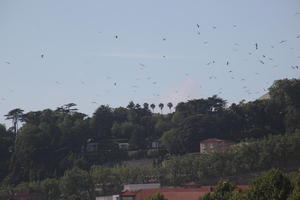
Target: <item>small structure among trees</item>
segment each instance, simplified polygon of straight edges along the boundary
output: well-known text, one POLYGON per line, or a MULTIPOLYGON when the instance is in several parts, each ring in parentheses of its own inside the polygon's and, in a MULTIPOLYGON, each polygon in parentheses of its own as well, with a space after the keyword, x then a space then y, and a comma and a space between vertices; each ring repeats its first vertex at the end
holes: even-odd
POLYGON ((216 138, 208 138, 210 139, 202 140, 200 143, 200 153, 209 153, 218 150, 222 150, 227 148, 233 145, 234 145, 234 143, 230 141, 218 139, 216 138))

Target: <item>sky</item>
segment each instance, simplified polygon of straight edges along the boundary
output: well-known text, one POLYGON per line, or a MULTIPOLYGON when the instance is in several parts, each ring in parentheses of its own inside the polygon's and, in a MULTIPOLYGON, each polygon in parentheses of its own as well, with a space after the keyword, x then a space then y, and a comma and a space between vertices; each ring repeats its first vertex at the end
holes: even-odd
MULTIPOLYGON (((11 122, 5 121, 4 115, 14 108, 21 108, 26 112, 47 109, 54 109, 68 103, 75 103, 80 112, 90 115, 101 105, 108 105, 112 107, 127 106, 130 101, 141 104, 145 102, 158 104, 171 102, 175 105, 179 102, 217 95, 229 103, 254 100, 265 94, 275 80, 286 78, 299 78, 300 72, 300 0, 294 0, 184 0, 56 0, 0 0, 0 123, 6 123, 9 127, 11 122)), ((169 110, 165 108, 165 113, 169 110)))

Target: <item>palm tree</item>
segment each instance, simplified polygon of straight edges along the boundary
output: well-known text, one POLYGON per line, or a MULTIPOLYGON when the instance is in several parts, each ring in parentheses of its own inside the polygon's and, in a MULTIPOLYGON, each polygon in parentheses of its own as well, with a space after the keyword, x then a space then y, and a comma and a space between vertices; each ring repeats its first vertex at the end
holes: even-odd
POLYGON ((148 103, 144 103, 143 106, 145 110, 148 110, 149 108, 149 104, 148 103))
POLYGON ((12 120, 13 125, 12 127, 15 135, 17 134, 18 126, 18 121, 22 120, 24 115, 23 112, 25 111, 19 108, 15 108, 17 109, 14 109, 8 112, 9 113, 5 115, 5 116, 7 120, 12 120))
POLYGON ((155 106, 156 105, 152 103, 150 106, 154 113, 155 106))
POLYGON ((162 114, 162 110, 164 106, 164 104, 162 103, 160 103, 159 106, 161 110, 161 114, 162 114))
POLYGON ((166 105, 169 107, 170 111, 171 114, 171 109, 173 106, 174 105, 170 102, 166 105))

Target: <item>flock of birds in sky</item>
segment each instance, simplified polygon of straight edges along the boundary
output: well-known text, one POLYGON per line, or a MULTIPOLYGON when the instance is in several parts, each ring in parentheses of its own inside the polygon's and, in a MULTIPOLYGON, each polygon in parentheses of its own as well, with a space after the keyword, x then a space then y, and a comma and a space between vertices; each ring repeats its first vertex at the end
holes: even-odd
MULTIPOLYGON (((232 61, 228 60, 223 64, 229 67, 225 69, 228 69, 227 73, 229 74, 231 79, 238 79, 241 81, 246 81, 245 77, 236 77, 231 74, 234 74, 234 70, 230 69, 231 62, 232 61)), ((262 54, 258 61, 259 63, 263 65, 267 64, 267 62, 272 62, 274 59, 271 57, 262 54)), ((250 57, 254 52, 260 50, 261 46, 258 42, 254 42, 253 44, 253 52, 251 52, 247 52, 250 57)), ((106 76, 105 78, 110 81, 111 81, 112 85, 112 87, 117 87, 118 85, 117 81, 115 80, 110 76, 106 76)), ((151 83, 149 84, 157 85, 158 83, 157 81, 152 78, 153 77, 147 76, 149 77, 144 78, 151 83)), ((143 63, 138 63, 138 70, 145 70, 148 66, 143 63)), ((133 84, 135 85, 131 85, 131 88, 133 93, 137 92, 139 85, 137 84, 133 84)), ((196 33, 197 35, 201 35, 201 26, 198 24, 196 24, 196 33)), ((249 90, 247 86, 243 85, 242 87, 245 92, 249 95, 253 92, 249 90)), ((216 64, 216 60, 211 60, 204 65, 209 66, 211 66, 215 64, 216 64)), ((290 66, 292 70, 298 70, 300 69, 299 65, 294 65, 290 66)), ((207 77, 210 80, 217 79, 217 76, 213 75, 211 75, 207 77)), ((281 45, 282 45, 288 42, 288 40, 282 40, 277 43, 281 45)), ((46 59, 46 55, 44 53, 39 55, 41 59, 46 59)), ((62 82, 56 79, 55 84, 60 85, 62 85, 62 82)), ((219 88, 217 93, 218 95, 222 94, 222 88, 219 88)), ((113 35, 116 40, 120 39, 120 35, 113 35)), ((92 101, 89 103, 94 104, 99 104, 98 101, 92 101)), ((153 96, 158 97, 161 95, 153 92, 153 96)), ((0 98, 1 102, 6 100, 5 96, 0 98)), ((80 83, 82 85, 86 85, 85 81, 81 80, 80 83)), ((167 37, 163 37, 162 40, 163 42, 167 41, 167 37)), ((236 43, 232 44, 236 47, 240 46, 240 44, 236 43)), ((5 61, 6 64, 9 65, 11 64, 11 61, 5 61)), ((296 38, 300 40, 300 34, 295 36, 297 37, 296 38)), ((238 28, 238 26, 233 24, 233 28, 238 28)), ((217 29, 217 27, 212 25, 212 29, 217 29)), ((260 75, 260 73, 255 71, 255 75, 260 75)), ((138 81, 142 79, 141 78, 137 78, 134 80, 138 81)), ((162 58, 167 59, 167 56, 163 55, 162 58)), ((189 76, 190 74, 185 72, 185 76, 189 76)), ((204 41, 203 44, 208 44, 208 41, 204 41)), ((275 48, 275 46, 271 44, 271 48, 275 48)), ((106 94, 110 92, 110 90, 106 90, 106 94)), ((179 93, 181 91, 176 90, 175 93, 179 93)), ((278 65, 273 65, 274 68, 278 67, 278 65)), ((300 11, 298 14, 298 12, 294 15, 300 15, 300 11)), ((100 94, 96 94, 97 97, 101 96, 100 94)), ((264 88, 263 87, 264 91, 268 91, 264 88)), ((300 56, 297 57, 300 58, 300 56)), ((189 95, 188 98, 190 97, 189 95)))

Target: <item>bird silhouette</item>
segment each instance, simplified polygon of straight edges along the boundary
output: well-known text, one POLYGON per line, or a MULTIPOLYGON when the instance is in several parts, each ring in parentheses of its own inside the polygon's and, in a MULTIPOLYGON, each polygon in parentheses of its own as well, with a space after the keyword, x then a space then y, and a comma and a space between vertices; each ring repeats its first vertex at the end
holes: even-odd
POLYGON ((115 38, 118 39, 118 35, 116 35, 115 38))
POLYGON ((255 43, 256 51, 258 48, 258 43, 255 43))
POLYGON ((200 26, 201 25, 197 24, 197 27, 200 28, 200 26))
POLYGON ((41 54, 41 58, 44 58, 44 54, 41 54))

